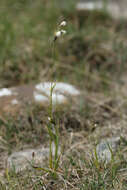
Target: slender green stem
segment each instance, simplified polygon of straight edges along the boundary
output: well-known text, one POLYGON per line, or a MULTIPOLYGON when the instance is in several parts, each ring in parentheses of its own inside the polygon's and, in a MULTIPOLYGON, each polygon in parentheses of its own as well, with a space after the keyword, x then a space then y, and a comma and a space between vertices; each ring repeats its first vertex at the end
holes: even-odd
POLYGON ((52 139, 50 137, 50 144, 49 157, 49 166, 51 170, 53 168, 53 164, 52 151, 52 139))
POLYGON ((56 135, 55 142, 55 163, 58 157, 58 140, 59 142, 58 129, 56 125, 55 127, 55 131, 56 135))

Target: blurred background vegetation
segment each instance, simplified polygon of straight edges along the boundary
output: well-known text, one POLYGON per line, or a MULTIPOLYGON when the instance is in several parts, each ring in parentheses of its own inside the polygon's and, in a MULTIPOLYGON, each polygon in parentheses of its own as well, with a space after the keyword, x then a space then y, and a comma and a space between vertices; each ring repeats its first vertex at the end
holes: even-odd
MULTIPOLYGON (((30 0, 25 1, 23 0, 19 1, 17 0, 11 1, 5 0, 1 0, 0 15, 1 20, 0 25, 0 80, 1 82, 0 87, 2 87, 22 84, 23 83, 27 83, 31 81, 44 80, 45 76, 47 79, 47 70, 49 66, 49 76, 54 74, 54 71, 51 75, 50 69, 53 65, 51 58, 52 54, 51 53, 51 40, 53 37, 55 29, 60 21, 60 17, 64 14, 64 10, 62 10, 61 6, 58 6, 58 2, 54 1, 51 2, 43 0, 32 1, 30 0)), ((69 28, 70 33, 72 24, 70 21, 69 28)), ((69 7, 67 7, 66 12, 68 12, 69 7)), ((62 55, 65 52, 61 52, 62 55)))
POLYGON ((0 13, 0 87, 8 87, 26 83, 48 80, 53 80, 70 82, 80 86, 84 85, 86 82, 86 87, 92 85, 91 80, 96 83, 95 78, 96 78, 98 84, 97 77, 94 77, 94 74, 99 77, 99 83, 102 85, 106 85, 107 80, 116 76, 118 77, 121 72, 125 69, 125 65, 127 58, 125 39, 127 36, 125 27, 126 25, 124 21, 115 21, 104 11, 99 12, 95 11, 91 12, 87 11, 83 12, 79 12, 75 9, 77 1, 61 1, 53 0, 55 1, 38 0, 34 1, 30 0, 24 1, 26 0, 17 1, 19 0, 1 0, 0 13), (55 29, 62 19, 66 19, 68 23, 67 28, 67 35, 62 39, 57 42, 56 47, 57 55, 54 66, 51 50, 51 41, 53 37, 55 29))

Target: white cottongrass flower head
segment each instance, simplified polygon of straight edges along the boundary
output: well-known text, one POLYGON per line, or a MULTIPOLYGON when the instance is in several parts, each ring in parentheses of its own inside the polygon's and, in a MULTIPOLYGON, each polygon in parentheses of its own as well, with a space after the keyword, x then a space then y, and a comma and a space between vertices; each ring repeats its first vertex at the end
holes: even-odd
POLYGON ((62 21, 60 24, 58 29, 55 33, 54 37, 54 41, 55 41, 60 37, 63 35, 65 35, 67 33, 66 30, 63 30, 63 27, 66 26, 67 22, 66 21, 62 21))
POLYGON ((67 22, 66 21, 62 21, 60 24, 61 28, 62 27, 67 25, 67 22))
POLYGON ((55 33, 55 37, 57 37, 57 38, 61 36, 62 34, 60 30, 56 32, 55 33))

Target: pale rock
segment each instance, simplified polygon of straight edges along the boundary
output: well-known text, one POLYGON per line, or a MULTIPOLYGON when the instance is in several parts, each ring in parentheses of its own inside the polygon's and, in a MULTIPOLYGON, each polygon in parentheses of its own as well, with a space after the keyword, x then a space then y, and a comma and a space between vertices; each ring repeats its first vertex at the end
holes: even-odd
MULTIPOLYGON (((7 166, 9 170, 13 170, 17 173, 27 169, 29 170, 29 169, 33 167, 31 166, 41 167, 45 167, 46 160, 48 159, 49 153, 49 148, 44 147, 40 148, 34 149, 29 149, 17 152, 12 153, 8 158, 7 161, 7 166)), ((55 153, 55 147, 53 144, 53 156, 55 153)), ((60 147, 58 151, 60 154, 60 147)))
POLYGON ((36 91, 33 93, 33 95, 36 103, 37 102, 43 102, 48 101, 48 97, 45 96, 36 91))
POLYGON ((77 11, 83 11, 90 10, 88 11, 99 10, 106 10, 112 17, 116 19, 123 18, 127 18, 127 2, 126 0, 116 1, 111 0, 106 2, 105 0, 105 2, 101 0, 96 0, 98 1, 93 0, 91 1, 85 0, 87 1, 80 1, 76 6, 77 11))
POLYGON ((56 93, 64 94, 73 95, 71 96, 79 95, 80 93, 75 87, 67 83, 59 82, 54 83, 56 82, 42 82, 44 83, 37 84, 35 87, 36 89, 43 93, 47 93, 45 94, 49 96, 50 94, 51 85, 52 86, 54 86, 54 88, 53 92, 56 93))
POLYGON ((4 113, 10 113, 14 115, 16 113, 22 108, 25 108, 26 103, 34 103, 39 104, 50 105, 46 103, 48 103, 50 99, 50 93, 52 84, 53 85, 55 85, 53 90, 52 97, 52 101, 53 105, 60 104, 64 104, 69 102, 71 97, 71 99, 79 95, 80 95, 80 91, 74 87, 74 86, 67 83, 59 82, 54 82, 56 83, 50 82, 43 82, 35 85, 31 84, 20 86, 9 88, 4 88, 0 89, 0 105, 1 109, 0 111, 0 115, 4 113))
POLYGON ((8 96, 12 95, 12 91, 6 88, 2 88, 1 90, 0 88, 0 97, 4 96, 8 96))
POLYGON ((99 162, 103 162, 107 164, 108 163, 112 160, 112 153, 115 153, 116 149, 117 151, 118 146, 120 143, 120 137, 116 137, 118 138, 110 138, 103 140, 97 145, 96 149, 97 155, 99 162))
POLYGON ((53 104, 59 104, 67 102, 67 97, 65 96, 76 96, 80 94, 80 92, 73 86, 69 84, 61 82, 55 82, 57 83, 51 82, 44 82, 39 84, 38 83, 35 87, 34 96, 35 101, 40 102, 44 102, 49 100, 50 95, 51 87, 54 86, 52 96, 52 100, 53 104))

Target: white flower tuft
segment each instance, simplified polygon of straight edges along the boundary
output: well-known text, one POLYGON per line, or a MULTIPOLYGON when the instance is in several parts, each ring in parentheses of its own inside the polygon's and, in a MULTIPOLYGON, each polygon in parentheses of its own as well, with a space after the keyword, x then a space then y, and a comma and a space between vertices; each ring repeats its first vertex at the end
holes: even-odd
POLYGON ((67 22, 66 21, 62 21, 60 24, 60 26, 66 26, 67 22))
POLYGON ((66 30, 61 30, 62 35, 63 34, 66 34, 67 33, 66 30))
POLYGON ((57 38, 61 36, 62 32, 60 30, 55 33, 55 37, 57 37, 57 38))
POLYGON ((66 33, 66 31, 64 30, 60 30, 56 32, 54 37, 54 41, 58 39, 57 38, 61 37, 61 35, 65 35, 66 33))

